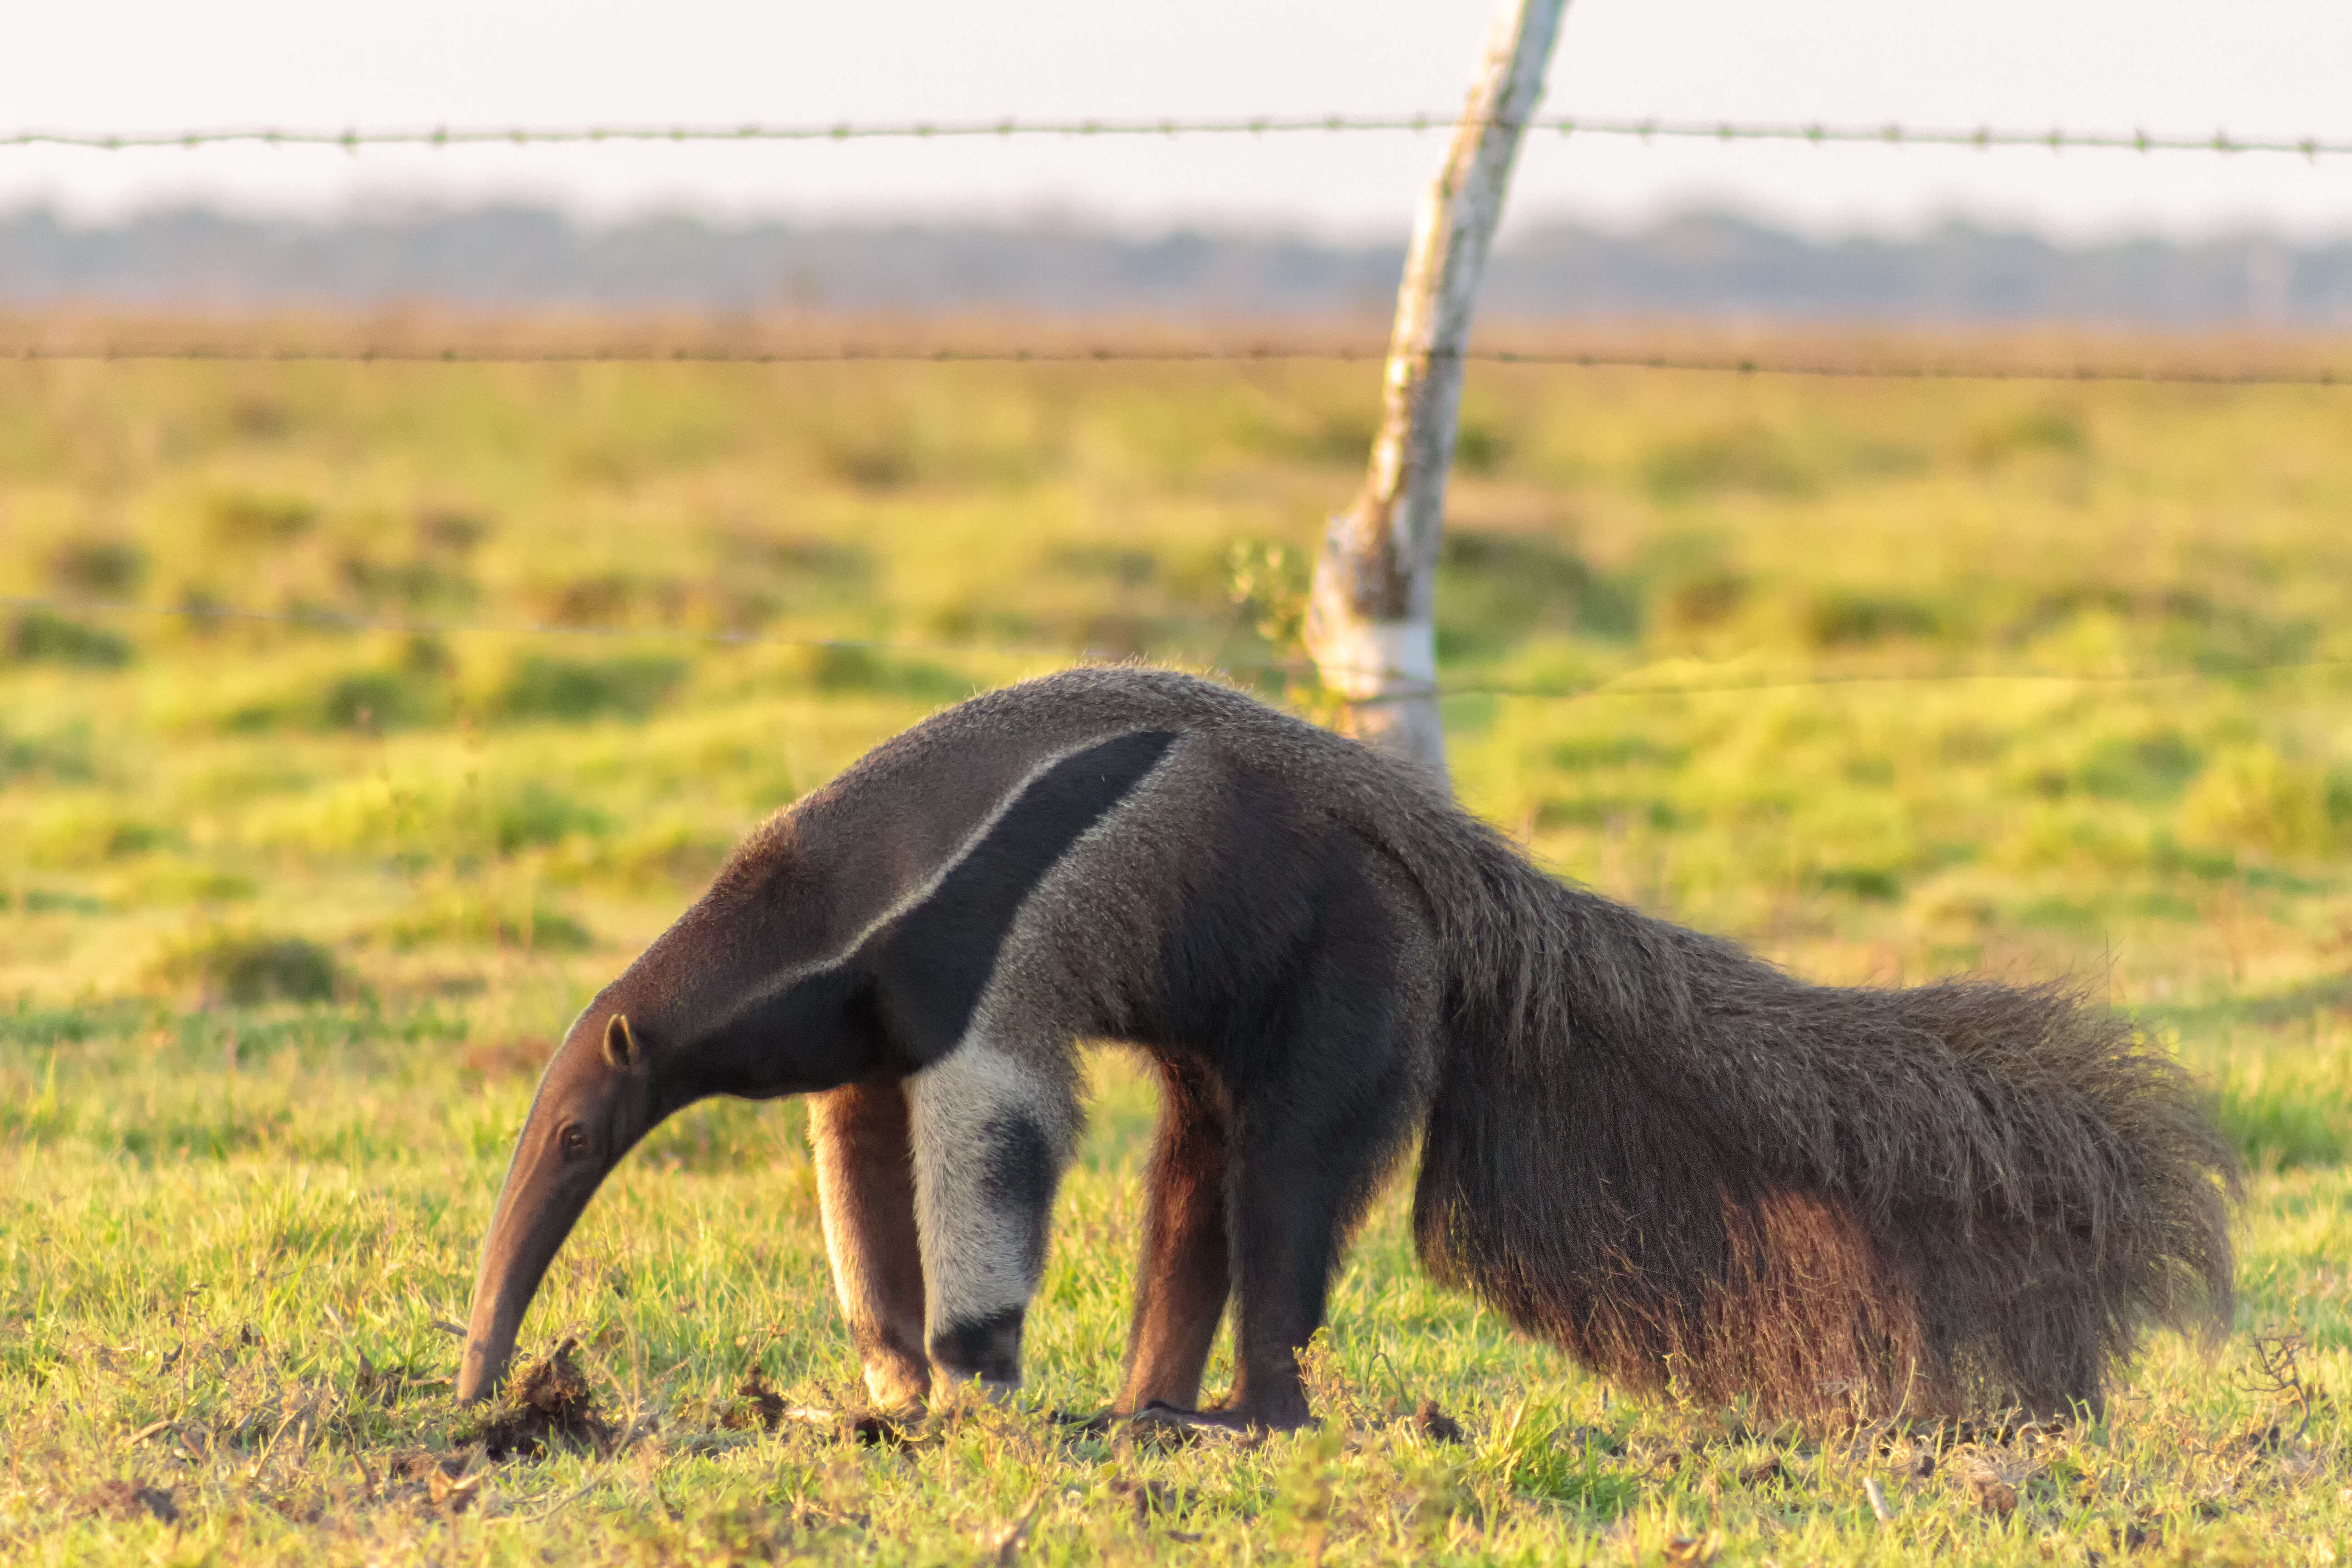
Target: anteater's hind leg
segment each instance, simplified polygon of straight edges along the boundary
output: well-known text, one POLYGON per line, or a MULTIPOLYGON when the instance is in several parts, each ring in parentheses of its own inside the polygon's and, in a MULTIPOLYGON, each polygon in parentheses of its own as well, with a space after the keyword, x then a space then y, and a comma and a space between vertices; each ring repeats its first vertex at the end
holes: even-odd
POLYGON ((998 1393, 1020 1383, 1022 1333, 1026 1307, 1044 1268, 1052 1202, 1078 1124, 1068 1047, 1018 1052, 969 1037, 948 1054, 906 1079, 915 1163, 916 1211, 926 1291, 926 1348, 940 1378, 950 1383, 978 1378, 998 1393))
POLYGON ((1227 1229, 1237 1298, 1234 1331, 1237 1376, 1225 1408, 1203 1416, 1169 1412, 1160 1418, 1233 1428, 1292 1428, 1311 1419, 1297 1357, 1324 1320, 1328 1279, 1377 1182, 1426 1106, 1436 1041, 1433 970, 1413 900, 1374 866, 1322 891, 1320 921, 1307 959, 1263 1039, 1229 1058, 1222 1070, 1230 1113, 1227 1229))
POLYGON ((1197 1405, 1202 1372, 1229 1294, 1230 1242, 1227 1224, 1226 1146, 1229 1131, 1222 1090, 1205 1067, 1192 1058, 1171 1056, 1161 1059, 1162 1105, 1149 1179, 1150 1199, 1123 1386, 1115 1408, 1132 1413, 1156 1402, 1184 1409, 1197 1405))
POLYGON ((1237 1109, 1232 1224, 1238 1287, 1235 1322, 1236 1379, 1219 1424, 1248 1427, 1295 1428, 1311 1419, 1297 1357, 1324 1320, 1328 1279, 1396 1140, 1377 1092, 1360 1083, 1340 1090, 1332 1102, 1314 1095, 1271 1094, 1237 1109))
POLYGON ((908 1107, 900 1084, 891 1080, 855 1084, 808 1098, 811 1135, 824 1230, 838 1299, 864 1366, 869 1394, 878 1407, 897 1410, 920 1406, 928 1394, 930 1369, 924 1349, 924 1282, 916 1226, 908 1107))

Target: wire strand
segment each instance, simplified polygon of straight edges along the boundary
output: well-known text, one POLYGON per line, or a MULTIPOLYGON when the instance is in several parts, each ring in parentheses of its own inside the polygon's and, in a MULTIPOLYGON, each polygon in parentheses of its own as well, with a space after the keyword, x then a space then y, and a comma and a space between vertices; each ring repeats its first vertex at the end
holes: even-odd
MULTIPOLYGON (((782 124, 452 127, 334 130, 261 127, 90 132, 27 129, 0 135, 0 148, 47 146, 100 151, 206 147, 235 143, 338 149, 351 153, 383 147, 527 146, 588 143, 835 142, 890 140, 1216 136, 1449 132, 1461 122, 1452 114, 1358 114, 962 120, 782 124)), ((1585 116, 1538 116, 1524 123, 1527 131, 1642 140, 1999 149, 2299 155, 2308 160, 2352 154, 2352 140, 2305 135, 2234 136, 2221 129, 2209 133, 1929 127, 1585 116)))
MULTIPOLYGON (((0 362, 167 362, 504 364, 635 364, 809 365, 845 363, 1379 363, 1388 358, 1383 347, 1257 345, 1174 347, 1111 344, 1068 347, 839 347, 772 350, 728 346, 609 344, 578 348, 513 348, 476 345, 363 344, 351 347, 252 342, 156 343, 130 342, 93 344, 0 343, 0 362)), ((1451 357, 1483 364, 1828 378, 2004 382, 2111 382, 2206 385, 2340 387, 2352 384, 2352 370, 2095 363, 2020 365, 1781 360, 1752 355, 1636 354, 1512 349, 1472 349, 1451 357)))

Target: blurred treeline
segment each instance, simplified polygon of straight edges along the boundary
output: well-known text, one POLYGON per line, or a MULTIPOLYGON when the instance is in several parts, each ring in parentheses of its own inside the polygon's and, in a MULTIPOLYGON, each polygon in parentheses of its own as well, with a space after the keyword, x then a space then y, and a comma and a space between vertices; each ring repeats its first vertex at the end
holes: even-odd
MULTIPOLYGON (((716 224, 677 214, 594 227, 551 209, 498 207, 381 213, 326 221, 251 217, 189 207, 78 226, 40 206, 0 215, 0 304, 268 308, 415 304, 496 309, 593 308, 1083 315, 1196 321, 1381 314, 1391 306, 1402 264, 1402 241, 1349 243, 1280 232, 1185 229, 1148 237, 1066 220, 1024 224, 716 224)), ((1691 211, 1622 234, 1569 222, 1534 223, 1500 245, 1481 290, 1488 319, 1768 320, 1832 323, 2091 323, 2172 328, 2352 325, 2352 241, 2301 241, 2252 231, 2186 243, 2145 236, 2074 246, 1952 220, 1911 237, 1812 237, 1728 213, 1691 211)))

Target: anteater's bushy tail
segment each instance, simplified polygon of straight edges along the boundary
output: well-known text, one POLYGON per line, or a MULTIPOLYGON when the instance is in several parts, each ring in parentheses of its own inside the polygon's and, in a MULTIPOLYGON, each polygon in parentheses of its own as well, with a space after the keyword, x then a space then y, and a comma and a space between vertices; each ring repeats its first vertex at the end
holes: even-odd
POLYGON ((1493 836, 1462 830, 1438 865, 1423 862, 1454 970, 1454 1037, 1426 1130, 1414 1215, 1420 1255, 1435 1274, 1478 1290, 1515 1321, 1614 1378, 1720 1401, 1746 1394, 1775 1415, 1937 1415, 2017 1404, 2047 1414, 2099 1402, 2107 1373, 2150 1323, 2227 1325, 2232 1269, 2226 1222, 2236 1163, 2177 1065, 2136 1039, 2127 1022, 2063 990, 1954 981, 1910 989, 1839 989, 1804 984, 1726 943, 1649 918, 1545 878, 1493 836))

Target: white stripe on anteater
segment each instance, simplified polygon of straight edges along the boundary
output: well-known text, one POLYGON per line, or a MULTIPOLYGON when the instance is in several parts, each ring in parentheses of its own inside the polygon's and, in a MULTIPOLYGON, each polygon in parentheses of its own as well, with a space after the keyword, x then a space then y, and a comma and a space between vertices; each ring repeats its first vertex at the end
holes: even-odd
MULTIPOLYGON (((1129 777, 1113 797, 1047 799, 1045 807, 1069 806, 1051 823, 1056 838, 1082 816, 1091 817, 1080 831, 1057 844, 1010 910, 986 980, 954 1045, 905 1080, 925 1286, 926 1342, 931 1361, 949 1376, 1018 1382, 1023 1317, 1044 1268, 1054 1194, 1081 1126, 1070 1045, 1039 1002, 1026 960, 1045 941, 1057 880, 1086 872, 1088 847, 1100 844, 1146 796, 1143 787, 1166 751, 1165 736, 1140 732, 1084 750, 1105 763, 1103 781, 1129 777)), ((915 932, 919 953, 940 945, 915 932)))
MULTIPOLYGON (((1034 1008, 991 1006, 1034 897, 1129 809, 1176 738, 1167 731, 1122 733, 1066 753, 1031 773, 916 899, 871 926, 834 981, 856 986, 902 1068, 921 1288, 924 1353, 947 1376, 1018 1382, 1023 1314, 1042 1269, 1054 1193, 1079 1125, 1068 1046, 1034 1008)), ((899 1388, 917 1376, 887 1321, 898 1318, 868 1287, 877 1218, 848 1225, 828 1198, 828 1244, 854 1331, 863 1331, 869 1385, 899 1388)))
POLYGON ((1019 1381, 1021 1321, 1044 1265, 1053 1197, 1078 1128, 1078 1111, 1067 1080, 990 1040, 978 1026, 956 1048, 906 1081, 915 1170, 917 1219, 926 1286, 926 1342, 931 1361, 950 1377, 980 1376, 1000 1384, 1019 1381))

